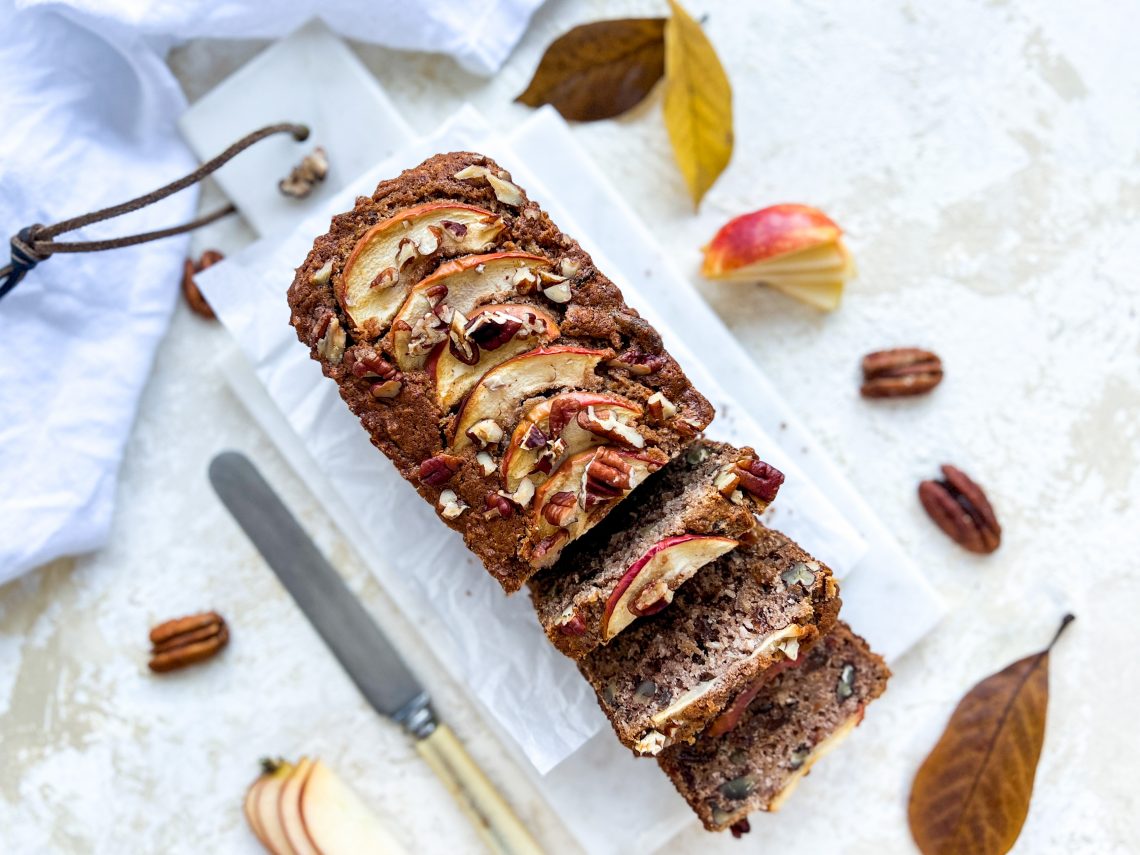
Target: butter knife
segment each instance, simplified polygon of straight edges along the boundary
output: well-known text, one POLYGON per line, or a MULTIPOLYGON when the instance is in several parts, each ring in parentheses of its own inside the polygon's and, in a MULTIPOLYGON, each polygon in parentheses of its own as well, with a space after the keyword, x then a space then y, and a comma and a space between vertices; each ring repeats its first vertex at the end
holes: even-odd
POLYGON ((536 842, 448 727, 437 718, 425 690, 343 580, 248 458, 238 452, 224 452, 212 459, 208 475, 217 494, 368 701, 378 712, 402 726, 414 739, 418 751, 459 804, 490 851, 504 855, 542 852, 536 842))

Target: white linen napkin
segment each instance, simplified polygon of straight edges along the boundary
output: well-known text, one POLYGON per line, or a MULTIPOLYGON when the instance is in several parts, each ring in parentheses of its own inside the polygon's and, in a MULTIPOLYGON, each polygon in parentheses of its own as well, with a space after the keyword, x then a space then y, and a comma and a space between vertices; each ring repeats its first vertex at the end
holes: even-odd
MULTIPOLYGON (((31 223, 48 224, 138 196, 190 171, 196 164, 174 126, 187 104, 162 57, 174 42, 197 37, 273 37, 289 32, 317 14, 343 34, 397 48, 449 53, 470 72, 490 74, 504 62, 541 0, 442 0, 428 4, 380 0, 283 0, 265 15, 265 4, 247 0, 164 0, 143 4, 127 0, 0 0, 0 239, 31 223)), ((30 273, 0 304, 0 583, 57 557, 99 548, 108 534, 119 464, 142 390, 173 307, 188 239, 183 237, 111 252, 54 256, 30 273)), ((136 233, 193 219, 198 193, 192 188, 142 211, 60 238, 80 240, 136 233)))

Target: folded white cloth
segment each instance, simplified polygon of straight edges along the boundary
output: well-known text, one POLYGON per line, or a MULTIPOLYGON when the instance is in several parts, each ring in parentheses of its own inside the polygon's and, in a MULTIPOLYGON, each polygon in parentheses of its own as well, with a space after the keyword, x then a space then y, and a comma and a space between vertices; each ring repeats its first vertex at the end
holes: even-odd
MULTIPOLYGON (((195 37, 270 37, 284 34, 318 14, 343 34, 393 47, 449 53, 472 72, 491 73, 505 60, 541 0, 442 0, 428 4, 381 0, 282 0, 267 16, 265 4, 251 0, 158 0, 146 4, 128 0, 0 0, 0 240, 33 223, 48 224, 138 196, 190 171, 196 164, 174 128, 185 99, 162 57, 174 42, 195 37)), ((55 255, 35 269, 0 304, 0 583, 56 557, 98 548, 108 535, 118 468, 144 383, 173 308, 187 237, 101 253, 55 255)), ((194 216, 198 194, 193 188, 136 213, 65 236, 61 240, 111 237, 184 222, 194 216)))

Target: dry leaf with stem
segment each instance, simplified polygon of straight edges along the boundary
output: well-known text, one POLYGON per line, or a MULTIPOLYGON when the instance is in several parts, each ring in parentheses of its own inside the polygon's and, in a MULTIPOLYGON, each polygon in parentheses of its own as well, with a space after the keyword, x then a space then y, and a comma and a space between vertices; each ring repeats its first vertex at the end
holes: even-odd
POLYGON ((1074 616, 1067 614, 1048 648, 1011 664, 977 684, 959 703, 938 743, 918 771, 911 791, 908 813, 912 834, 923 855, 1002 855, 1012 849, 1027 816, 1036 769, 1044 737, 1048 696, 1048 670, 1050 650, 1074 616))
POLYGON ((547 49, 528 87, 516 100, 533 108, 551 103, 567 120, 592 121, 618 116, 640 103, 663 75, 665 67, 665 18, 643 18, 600 21, 576 27, 554 41, 547 49))
POLYGON ((732 93, 730 83, 713 47, 699 24, 673 0, 669 0, 672 14, 665 28, 665 70, 666 80, 664 110, 665 121, 676 159, 696 206, 727 165, 733 149, 732 93))

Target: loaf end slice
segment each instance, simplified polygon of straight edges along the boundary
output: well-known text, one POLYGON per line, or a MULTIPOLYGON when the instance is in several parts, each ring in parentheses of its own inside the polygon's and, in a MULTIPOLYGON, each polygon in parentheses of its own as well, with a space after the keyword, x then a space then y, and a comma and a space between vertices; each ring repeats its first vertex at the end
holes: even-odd
POLYGON ((841 621, 796 666, 783 671, 760 690, 733 729, 718 736, 702 735, 693 744, 671 746, 658 755, 658 763, 710 831, 747 830, 741 823, 751 811, 777 811, 816 762, 834 748, 862 721, 866 705, 884 693, 890 672, 884 661, 841 621))

